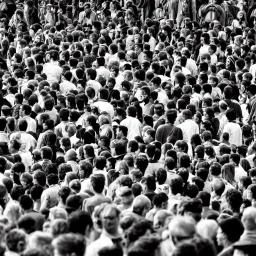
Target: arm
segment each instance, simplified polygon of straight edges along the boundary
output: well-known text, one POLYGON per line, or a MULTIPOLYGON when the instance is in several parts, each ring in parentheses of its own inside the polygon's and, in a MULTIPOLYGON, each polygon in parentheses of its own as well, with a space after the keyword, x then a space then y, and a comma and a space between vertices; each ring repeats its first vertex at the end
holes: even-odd
POLYGON ((41 198, 41 204, 40 211, 43 209, 48 208, 50 198, 47 194, 47 190, 46 190, 42 193, 41 198))

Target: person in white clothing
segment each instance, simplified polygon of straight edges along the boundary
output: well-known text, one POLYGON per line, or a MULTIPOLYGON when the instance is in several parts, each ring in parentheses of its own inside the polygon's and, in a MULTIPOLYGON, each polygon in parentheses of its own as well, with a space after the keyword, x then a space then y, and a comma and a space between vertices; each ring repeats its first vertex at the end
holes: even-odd
POLYGON ((191 137, 195 134, 199 134, 199 127, 197 123, 192 120, 192 114, 190 110, 187 109, 182 111, 182 116, 185 121, 177 126, 178 127, 182 130, 183 136, 183 140, 188 143, 189 148, 188 151, 188 155, 191 156, 192 156, 192 152, 191 141, 191 137))
POLYGON ((20 116, 27 121, 27 128, 26 132, 32 131, 30 132, 36 133, 37 124, 35 120, 36 119, 31 118, 30 115, 32 111, 32 109, 30 105, 24 104, 20 109, 20 116))
POLYGON ((229 134, 229 140, 230 144, 233 144, 237 146, 241 146, 242 144, 242 131, 240 125, 235 122, 236 118, 236 113, 234 109, 228 109, 226 113, 226 116, 228 120, 228 123, 224 126, 223 133, 225 133, 225 132, 229 134))
POLYGON ((102 57, 98 57, 96 60, 97 69, 96 70, 97 74, 97 78, 95 79, 97 79, 101 76, 105 77, 106 80, 108 80, 110 76, 110 72, 105 66, 105 59, 102 57))
POLYGON ((65 95, 69 93, 72 90, 77 90, 76 86, 74 86, 76 85, 70 82, 73 76, 71 71, 66 71, 64 74, 64 80, 60 85, 60 90, 61 94, 65 95))
POLYGON ((50 61, 43 66, 43 72, 41 73, 45 73, 47 77, 47 81, 51 84, 55 82, 60 82, 61 79, 62 69, 59 65, 58 61, 58 55, 59 55, 57 51, 55 50, 51 50, 49 53, 49 55, 46 55, 46 59, 47 57, 50 61))
POLYGON ((142 127, 142 123, 136 118, 137 112, 136 107, 132 106, 129 106, 127 109, 127 118, 124 119, 120 124, 120 125, 125 126, 128 128, 128 132, 127 139, 129 140, 133 140, 135 136, 141 136, 142 127))
POLYGON ((114 116, 114 109, 112 105, 107 101, 109 94, 107 89, 103 88, 100 91, 100 99, 96 101, 93 105, 94 106, 98 108, 99 113, 100 113, 104 111, 108 113, 111 118, 111 120, 114 116))
POLYGON ((95 70, 91 68, 89 68, 88 70, 87 68, 86 75, 87 83, 87 87, 91 87, 93 88, 95 92, 95 96, 98 97, 99 91, 100 90, 102 86, 101 85, 98 81, 95 80, 97 76, 97 74, 96 70, 95 70))
POLYGON ((243 168, 240 164, 240 155, 236 153, 234 153, 230 155, 230 162, 234 164, 235 168, 235 177, 234 177, 236 182, 238 183, 239 182, 241 177, 246 176, 247 176, 247 174, 243 168))

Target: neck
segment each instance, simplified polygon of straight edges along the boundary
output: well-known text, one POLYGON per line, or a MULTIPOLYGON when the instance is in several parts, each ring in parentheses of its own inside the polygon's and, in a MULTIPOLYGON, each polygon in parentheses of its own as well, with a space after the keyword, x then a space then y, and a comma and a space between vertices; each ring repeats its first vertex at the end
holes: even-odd
POLYGON ((144 103, 146 104, 149 103, 149 98, 145 98, 147 99, 144 99, 144 103))
POLYGON ((102 196, 104 194, 102 193, 98 193, 94 191, 94 195, 97 196, 102 196))
POLYGON ((231 244, 232 246, 232 242, 231 242, 227 240, 224 244, 224 248, 226 248, 230 246, 231 244))
POLYGON ((31 209, 24 210, 25 215, 27 213, 29 213, 33 211, 32 207, 31 209))

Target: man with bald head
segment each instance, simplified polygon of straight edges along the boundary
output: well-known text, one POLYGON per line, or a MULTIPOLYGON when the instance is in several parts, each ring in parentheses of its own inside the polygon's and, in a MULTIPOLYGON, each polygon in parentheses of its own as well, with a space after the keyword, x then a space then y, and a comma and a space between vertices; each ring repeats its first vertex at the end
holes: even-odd
POLYGON ((212 182, 213 193, 212 191, 211 196, 211 201, 216 200, 220 200, 223 196, 223 194, 225 190, 225 184, 223 180, 222 179, 214 178, 212 182))
POLYGON ((161 255, 171 255, 176 246, 182 242, 194 238, 196 234, 196 223, 193 218, 192 218, 188 216, 177 216, 173 217, 169 224, 168 228, 169 232, 169 238, 162 243, 161 246, 161 255))
POLYGON ((244 227, 244 232, 240 238, 240 241, 245 241, 250 242, 254 244, 256 244, 256 208, 254 207, 249 207, 244 210, 242 218, 242 222, 244 227))
POLYGON ((144 195, 138 195, 134 200, 132 206, 132 212, 139 216, 144 217, 145 217, 147 212, 150 210, 151 206, 151 202, 149 198, 144 195))

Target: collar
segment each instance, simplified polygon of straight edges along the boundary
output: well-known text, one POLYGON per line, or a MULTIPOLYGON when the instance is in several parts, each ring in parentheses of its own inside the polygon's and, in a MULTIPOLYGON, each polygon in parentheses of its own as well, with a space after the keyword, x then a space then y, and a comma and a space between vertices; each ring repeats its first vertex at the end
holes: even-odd
POLYGON ((105 102, 107 102, 107 100, 103 99, 98 99, 98 101, 105 102))

